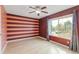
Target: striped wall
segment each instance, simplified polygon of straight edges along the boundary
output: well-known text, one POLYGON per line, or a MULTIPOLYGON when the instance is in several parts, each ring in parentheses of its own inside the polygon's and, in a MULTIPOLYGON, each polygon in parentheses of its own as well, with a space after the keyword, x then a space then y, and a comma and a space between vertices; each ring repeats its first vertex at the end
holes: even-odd
POLYGON ((22 38, 20 39, 29 37, 38 36, 39 34, 39 20, 35 19, 34 19, 23 17, 18 16, 10 14, 7 14, 7 40, 13 40, 18 39, 22 38))

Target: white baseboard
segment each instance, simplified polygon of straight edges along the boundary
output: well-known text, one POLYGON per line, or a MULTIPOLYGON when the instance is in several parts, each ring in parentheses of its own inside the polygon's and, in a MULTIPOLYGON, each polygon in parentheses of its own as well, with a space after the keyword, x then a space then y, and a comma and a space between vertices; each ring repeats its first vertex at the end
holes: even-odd
POLYGON ((4 46, 1 50, 1 54, 3 54, 7 46, 8 43, 7 40, 4 46))

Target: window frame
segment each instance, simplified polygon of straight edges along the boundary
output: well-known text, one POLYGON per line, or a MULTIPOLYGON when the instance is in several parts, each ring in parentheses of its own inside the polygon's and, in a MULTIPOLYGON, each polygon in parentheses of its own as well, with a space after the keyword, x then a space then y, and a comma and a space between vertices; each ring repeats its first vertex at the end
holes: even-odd
MULTIPOLYGON (((72 32, 73 28, 73 14, 71 14, 63 16, 50 19, 49 18, 48 25, 48 35, 50 36, 54 36, 56 35, 52 35, 51 32, 52 32, 51 28, 50 24, 51 25, 53 20, 61 19, 64 18, 68 17, 72 17, 72 28, 71 32, 72 32)), ((71 40, 63 37, 55 36, 57 37, 69 40, 71 40)), ((72 38, 72 34, 71 33, 71 38, 72 38)))

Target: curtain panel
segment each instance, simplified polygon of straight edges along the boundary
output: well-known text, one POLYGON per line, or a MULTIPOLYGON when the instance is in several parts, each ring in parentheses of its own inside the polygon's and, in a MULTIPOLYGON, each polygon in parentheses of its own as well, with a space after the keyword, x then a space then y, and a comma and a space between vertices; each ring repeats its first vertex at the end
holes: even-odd
POLYGON ((79 28, 79 11, 75 10, 73 12, 73 21, 72 34, 72 39, 70 43, 70 49, 74 51, 79 52, 79 31, 78 33, 79 29, 78 26, 79 28))

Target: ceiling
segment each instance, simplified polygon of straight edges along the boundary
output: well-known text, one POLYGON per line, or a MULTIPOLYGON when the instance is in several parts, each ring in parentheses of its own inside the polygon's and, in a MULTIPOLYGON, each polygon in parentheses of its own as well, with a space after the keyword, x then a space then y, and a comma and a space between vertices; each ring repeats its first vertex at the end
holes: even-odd
POLYGON ((28 12, 33 11, 33 9, 29 8, 29 6, 33 6, 34 7, 36 5, 6 5, 4 6, 7 13, 9 13, 17 15, 24 16, 28 17, 35 18, 39 19, 46 16, 56 13, 60 11, 62 11, 69 8, 74 7, 74 5, 40 5, 41 7, 46 6, 47 8, 48 9, 43 9, 48 12, 48 14, 42 13, 41 12, 40 16, 38 16, 34 13, 29 14, 28 12))

